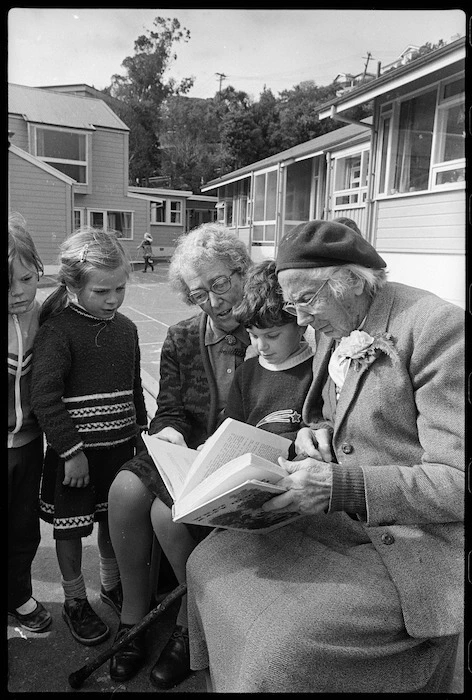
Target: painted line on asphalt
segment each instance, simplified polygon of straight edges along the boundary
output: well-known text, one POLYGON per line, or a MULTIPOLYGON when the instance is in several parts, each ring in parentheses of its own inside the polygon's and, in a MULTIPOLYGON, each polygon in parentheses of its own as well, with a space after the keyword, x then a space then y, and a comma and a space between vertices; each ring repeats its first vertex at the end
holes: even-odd
POLYGON ((158 320, 133 307, 128 305, 126 305, 126 307, 136 313, 140 314, 146 318, 150 320, 160 324, 167 328, 169 328, 169 324, 166 324, 161 321, 158 320))

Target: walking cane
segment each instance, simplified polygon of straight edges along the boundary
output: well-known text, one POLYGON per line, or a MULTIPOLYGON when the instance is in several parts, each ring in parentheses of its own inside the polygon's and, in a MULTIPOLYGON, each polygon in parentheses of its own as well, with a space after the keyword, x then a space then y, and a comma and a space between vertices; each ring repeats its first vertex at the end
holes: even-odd
POLYGON ((93 660, 76 671, 70 674, 68 680, 71 687, 75 689, 79 689, 87 678, 97 669, 123 646, 127 645, 130 641, 143 631, 168 609, 172 604, 186 593, 187 587, 185 583, 179 585, 164 598, 161 603, 154 608, 139 622, 132 627, 118 640, 111 647, 100 654, 93 660))

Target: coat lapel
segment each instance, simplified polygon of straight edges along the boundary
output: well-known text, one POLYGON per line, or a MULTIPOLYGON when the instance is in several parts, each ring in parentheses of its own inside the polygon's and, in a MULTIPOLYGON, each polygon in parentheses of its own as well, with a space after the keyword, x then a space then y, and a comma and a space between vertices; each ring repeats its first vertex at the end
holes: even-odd
MULTIPOLYGON (((389 319, 394 298, 394 287, 387 283, 384 288, 380 290, 374 298, 367 315, 363 330, 370 335, 374 337, 387 331, 389 319)), ((336 411, 336 432, 342 423, 359 390, 365 373, 369 371, 370 367, 362 366, 359 370, 355 370, 353 366, 350 366, 341 392, 339 398, 336 411)))

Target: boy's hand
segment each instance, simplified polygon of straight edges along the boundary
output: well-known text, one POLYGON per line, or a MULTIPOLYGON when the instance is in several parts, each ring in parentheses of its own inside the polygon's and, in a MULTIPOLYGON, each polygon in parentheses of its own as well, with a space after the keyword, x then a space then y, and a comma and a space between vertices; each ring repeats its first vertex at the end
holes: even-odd
POLYGON ((63 485, 72 487, 81 488, 85 487, 90 483, 88 461, 84 453, 80 451, 72 457, 65 461, 64 469, 65 473, 63 485))
POLYGON ((295 442, 295 450, 297 455, 296 460, 303 459, 307 457, 312 457, 329 463, 333 461, 333 456, 331 446, 332 432, 327 428, 322 428, 315 430, 308 428, 301 428, 297 434, 295 442))

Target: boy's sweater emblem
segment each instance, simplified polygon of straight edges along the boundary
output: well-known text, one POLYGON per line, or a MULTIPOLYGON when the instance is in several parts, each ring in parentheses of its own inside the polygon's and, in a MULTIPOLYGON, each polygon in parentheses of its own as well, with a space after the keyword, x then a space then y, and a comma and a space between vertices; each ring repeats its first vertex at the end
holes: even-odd
POLYGON ((269 414, 259 421, 256 425, 256 427, 260 427, 263 425, 270 423, 300 423, 301 419, 301 414, 295 410, 291 409, 286 409, 273 412, 269 414))

